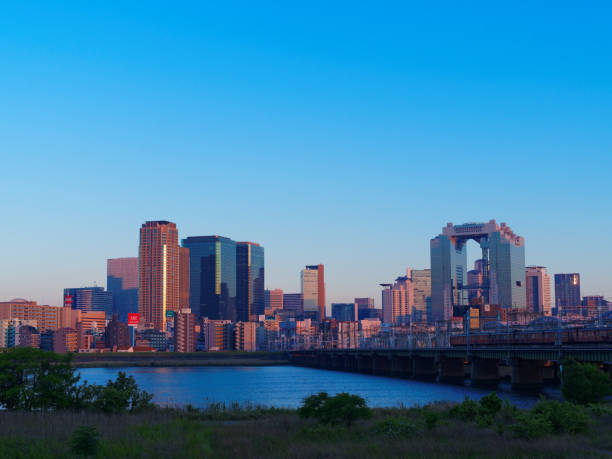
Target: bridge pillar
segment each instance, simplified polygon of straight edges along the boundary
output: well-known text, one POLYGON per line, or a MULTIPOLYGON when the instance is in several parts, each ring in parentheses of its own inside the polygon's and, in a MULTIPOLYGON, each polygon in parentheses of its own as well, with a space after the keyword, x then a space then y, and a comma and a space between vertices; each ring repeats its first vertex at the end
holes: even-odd
POLYGON ((519 390, 529 390, 540 389, 544 383, 543 373, 544 363, 546 362, 535 360, 530 360, 514 359, 512 367, 512 388, 519 390))
POLYGON ((543 367, 543 381, 550 383, 560 383, 560 377, 559 364, 556 362, 550 362, 543 367))
POLYGON ((498 385, 500 380, 498 368, 498 361, 494 359, 485 359, 474 357, 471 364, 471 384, 474 386, 481 386, 494 387, 498 385))
POLYGON ((382 355, 373 357, 376 359, 376 374, 391 376, 392 372, 392 361, 390 357, 386 355, 382 355))
POLYGON ((412 360, 408 357, 391 356, 391 367, 392 375, 396 377, 403 378, 408 378, 412 376, 412 360))
POLYGON ((439 381, 442 382, 463 384, 465 377, 464 358, 455 358, 441 357, 439 363, 439 381))
POLYGON ((416 356, 412 358, 413 378, 418 379, 432 381, 436 379, 437 370, 434 357, 424 357, 416 356))

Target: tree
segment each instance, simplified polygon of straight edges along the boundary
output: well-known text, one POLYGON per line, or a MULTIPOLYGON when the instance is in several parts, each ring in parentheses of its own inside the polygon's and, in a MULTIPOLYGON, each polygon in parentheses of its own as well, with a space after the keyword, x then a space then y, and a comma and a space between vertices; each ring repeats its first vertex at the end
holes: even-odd
POLYGON ((306 418, 313 417, 323 423, 332 424, 344 423, 349 427, 355 420, 369 418, 372 414, 365 401, 361 396, 344 393, 340 393, 330 398, 327 393, 322 392, 316 395, 311 395, 303 400, 303 405, 298 410, 299 415, 306 418))
POLYGON ((564 360, 562 368, 562 383, 561 388, 564 398, 569 401, 582 404, 595 403, 600 401, 606 396, 611 394, 612 390, 610 376, 606 373, 600 370, 596 365, 586 363, 582 364, 574 360, 564 360))
POLYGON ((149 406, 153 396, 138 387, 133 377, 120 371, 115 381, 109 380, 106 385, 88 385, 86 381, 82 383, 71 364, 72 354, 62 355, 33 348, 14 348, 8 351, 0 353, 0 407, 9 410, 26 410, 95 409, 107 412, 115 412, 132 411, 149 406))
POLYGON ((74 370, 71 365, 72 356, 70 354, 62 355, 33 348, 13 348, 6 352, 0 353, 0 406, 10 410, 18 409, 23 410, 29 410, 40 409, 45 410, 72 408, 78 390, 77 385, 80 377, 74 374, 74 370))

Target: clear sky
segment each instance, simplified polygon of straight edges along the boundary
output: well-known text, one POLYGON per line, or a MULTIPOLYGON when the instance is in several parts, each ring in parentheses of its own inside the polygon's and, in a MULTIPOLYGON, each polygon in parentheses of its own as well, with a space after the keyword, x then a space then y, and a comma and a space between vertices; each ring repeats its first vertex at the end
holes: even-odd
POLYGON ((380 307, 379 283, 391 281, 408 267, 429 268, 429 241, 445 224, 498 219, 526 239, 526 263, 547 266, 551 272, 581 272, 583 294, 612 294, 612 181, 612 11, 608 2, 572 2, 582 8, 556 2, 507 2, 503 8, 483 3, 431 2, 305 2, 300 6, 259 2, 146 2, 3 2, 0 18, 0 177, 1 215, 0 300, 22 297, 59 305, 62 288, 106 283, 106 258, 137 255, 139 225, 146 220, 168 219, 178 224, 180 237, 215 234, 262 243, 266 251, 266 287, 299 291, 299 270, 306 264, 325 263, 329 302, 373 295, 380 307))

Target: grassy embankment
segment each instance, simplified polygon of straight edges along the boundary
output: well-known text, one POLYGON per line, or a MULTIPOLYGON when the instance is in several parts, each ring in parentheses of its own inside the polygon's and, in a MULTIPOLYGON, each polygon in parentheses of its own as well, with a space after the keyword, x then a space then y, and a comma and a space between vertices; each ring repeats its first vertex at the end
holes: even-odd
POLYGON ((372 418, 346 427, 342 425, 329 426, 300 418, 294 410, 214 405, 202 410, 189 408, 182 410, 156 408, 142 413, 111 415, 90 412, 76 413, 71 412, 43 413, 0 412, 0 457, 53 458, 70 456, 70 437, 78 426, 94 425, 101 434, 97 457, 190 457, 247 458, 251 457, 334 458, 350 457, 369 458, 395 457, 605 457, 612 454, 612 416, 607 409, 605 414, 589 411, 591 420, 587 432, 579 434, 549 434, 533 439, 518 437, 509 426, 481 427, 478 422, 471 422, 451 417, 449 404, 438 404, 423 408, 375 409, 372 418))
POLYGON ((257 366, 284 365, 289 363, 287 355, 281 352, 207 352, 185 353, 162 352, 110 353, 92 353, 74 354, 72 365, 79 368, 94 367, 144 367, 189 366, 257 366))

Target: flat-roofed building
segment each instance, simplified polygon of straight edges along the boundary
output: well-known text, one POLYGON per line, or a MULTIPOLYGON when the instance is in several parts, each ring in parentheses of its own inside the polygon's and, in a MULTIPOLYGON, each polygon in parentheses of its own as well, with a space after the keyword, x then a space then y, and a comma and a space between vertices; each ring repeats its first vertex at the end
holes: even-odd
POLYGON ((55 330, 61 327, 61 312, 62 308, 57 306, 39 305, 34 301, 30 301, 23 299, 16 299, 5 302, 0 302, 0 319, 9 319, 32 320, 36 321, 36 328, 40 331, 51 330, 55 330))

